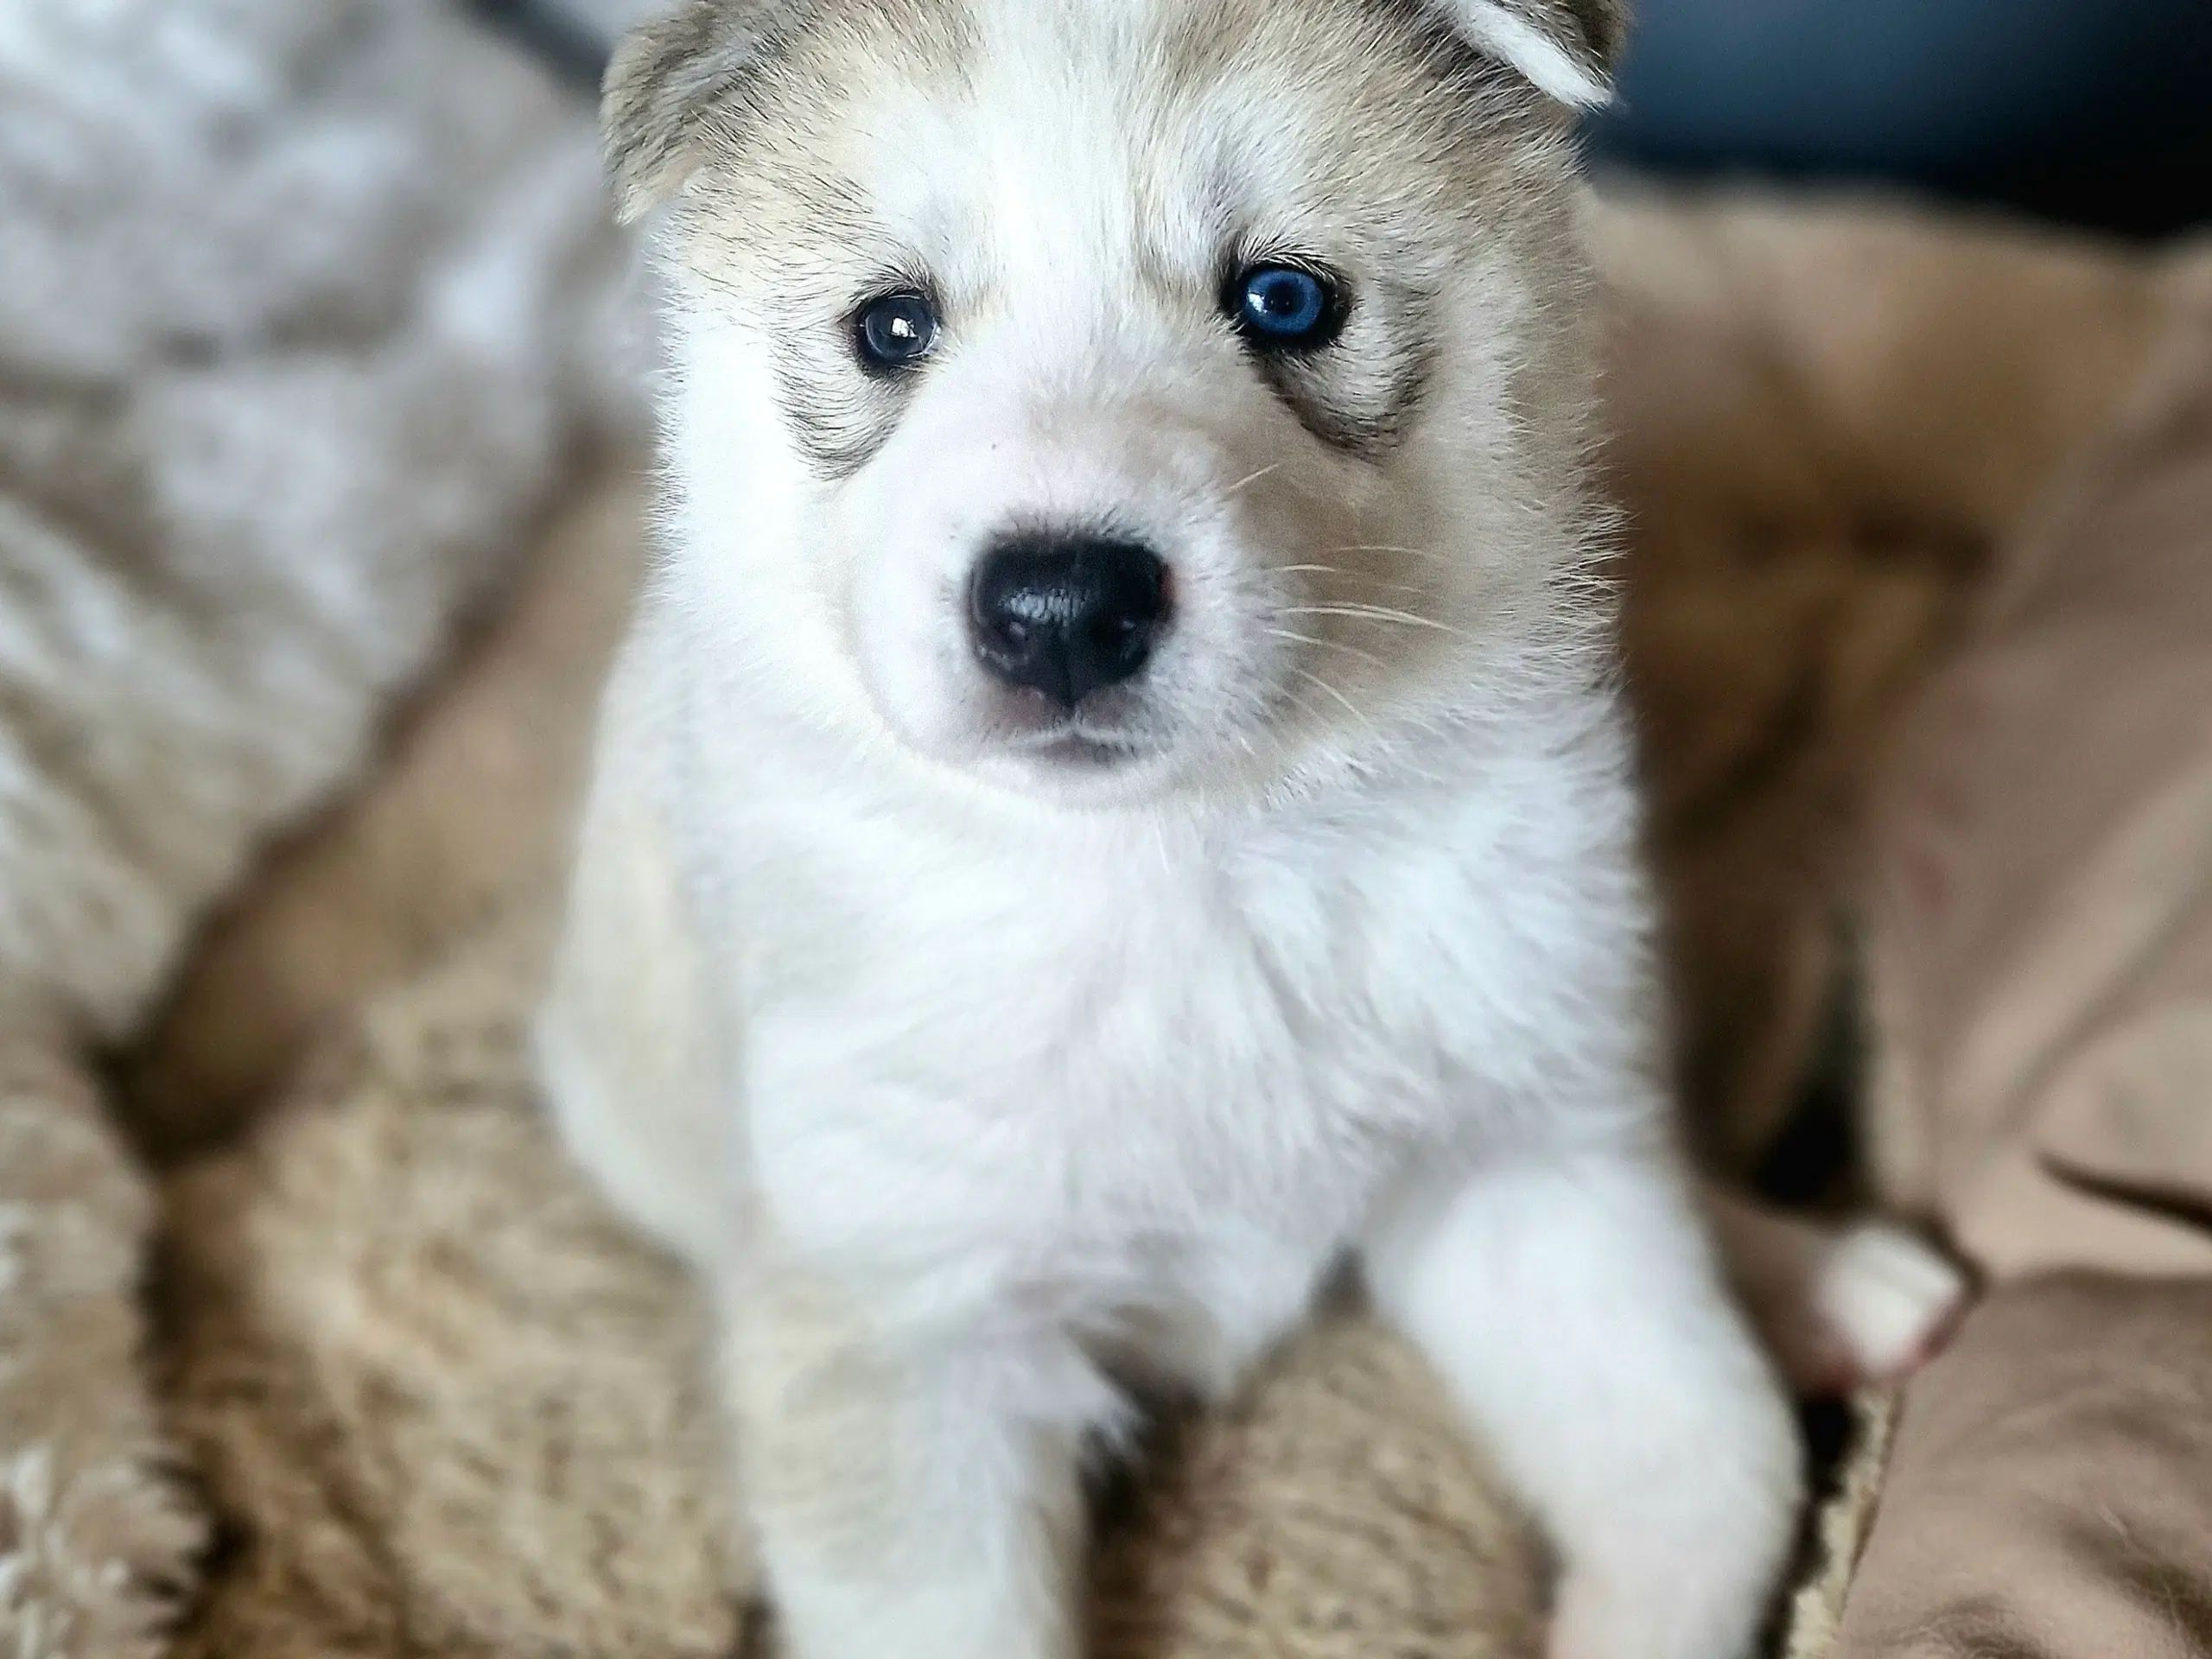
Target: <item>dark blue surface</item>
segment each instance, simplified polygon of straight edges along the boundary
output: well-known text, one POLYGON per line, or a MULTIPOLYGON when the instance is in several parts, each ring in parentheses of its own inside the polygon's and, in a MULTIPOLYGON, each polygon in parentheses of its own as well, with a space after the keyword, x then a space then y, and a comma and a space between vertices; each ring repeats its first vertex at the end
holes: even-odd
POLYGON ((596 96, 607 64, 611 43, 597 27, 556 0, 463 0, 465 3, 493 26, 502 29, 543 59, 554 72, 580 92, 596 96))
POLYGON ((2008 201, 2064 218, 2133 230, 2159 230, 2212 218, 2212 0, 1643 0, 1620 83, 1620 106, 1592 127, 1599 149, 1615 157, 1675 169, 1758 171, 1900 181, 1948 193, 2008 201))

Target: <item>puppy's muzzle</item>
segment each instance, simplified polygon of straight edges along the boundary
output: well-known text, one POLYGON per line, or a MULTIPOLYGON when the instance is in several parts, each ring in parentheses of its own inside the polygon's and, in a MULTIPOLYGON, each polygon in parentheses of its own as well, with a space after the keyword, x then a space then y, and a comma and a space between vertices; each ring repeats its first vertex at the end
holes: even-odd
POLYGON ((1090 694, 1129 680, 1143 669, 1168 620, 1171 606, 1167 567, 1157 555, 1141 544, 1124 541, 1049 537, 1001 542, 978 562, 970 583, 969 619, 976 654, 988 672, 1010 686, 1041 694, 1058 708, 1072 713, 1090 694))

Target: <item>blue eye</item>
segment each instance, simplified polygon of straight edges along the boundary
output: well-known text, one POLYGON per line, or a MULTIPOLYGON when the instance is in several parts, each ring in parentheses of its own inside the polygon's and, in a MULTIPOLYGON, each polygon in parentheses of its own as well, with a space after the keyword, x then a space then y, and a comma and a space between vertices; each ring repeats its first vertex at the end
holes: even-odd
POLYGON ((929 297, 915 290, 903 290, 881 296, 868 303, 856 316, 855 327, 858 349, 866 365, 881 371, 909 368, 927 355, 936 344, 939 322, 929 297))
POLYGON ((1234 319, 1249 340, 1260 346, 1281 349, 1312 348, 1326 343, 1335 334, 1340 309, 1335 288, 1323 277, 1300 267, 1281 264, 1260 264, 1246 270, 1231 284, 1230 296, 1234 319))

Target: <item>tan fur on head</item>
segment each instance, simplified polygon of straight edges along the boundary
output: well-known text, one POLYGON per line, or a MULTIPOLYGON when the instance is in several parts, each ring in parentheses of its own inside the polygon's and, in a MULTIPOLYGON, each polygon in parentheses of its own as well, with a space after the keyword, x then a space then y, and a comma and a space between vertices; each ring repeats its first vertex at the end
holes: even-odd
POLYGON ((654 19, 628 35, 618 47, 607 70, 602 102, 602 118, 621 220, 632 222, 679 188, 700 162, 703 139, 697 125, 706 112, 740 95, 764 58, 775 50, 802 7, 801 0, 685 0, 672 14, 654 19))
MULTIPOLYGON (((630 223, 674 193, 719 148, 725 148, 753 86, 804 29, 823 22, 820 0, 685 0, 674 11, 634 29, 618 47, 607 77, 601 113, 621 219, 630 223)), ((1612 72, 1627 38, 1628 0, 1427 0, 1477 50, 1510 66, 1548 95, 1572 106, 1592 107, 1611 101, 1612 72)), ((910 26, 925 9, 909 0, 873 0, 849 10, 895 15, 910 26)))

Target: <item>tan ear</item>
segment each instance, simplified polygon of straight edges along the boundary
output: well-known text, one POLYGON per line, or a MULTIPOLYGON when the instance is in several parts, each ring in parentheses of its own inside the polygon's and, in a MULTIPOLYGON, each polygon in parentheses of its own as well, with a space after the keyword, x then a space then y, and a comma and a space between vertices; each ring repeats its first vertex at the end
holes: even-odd
POLYGON ((1594 108, 1611 102, 1612 76, 1628 33, 1629 0, 1433 0, 1478 52, 1510 65, 1546 94, 1574 108, 1594 108))
POLYGON ((621 220, 632 221, 673 194, 699 165, 702 122, 742 93, 746 86, 775 53, 792 0, 686 0, 671 13, 644 24, 622 40, 610 60, 602 93, 602 124, 621 220))

